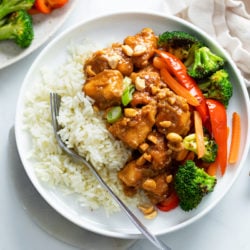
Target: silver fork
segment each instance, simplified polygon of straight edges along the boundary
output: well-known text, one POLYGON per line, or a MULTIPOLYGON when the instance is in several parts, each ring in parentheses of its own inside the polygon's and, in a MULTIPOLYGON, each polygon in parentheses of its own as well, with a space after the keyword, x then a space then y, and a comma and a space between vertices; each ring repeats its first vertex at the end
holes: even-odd
POLYGON ((57 121, 57 118, 59 114, 59 110, 60 106, 61 98, 57 93, 50 93, 50 102, 52 119, 52 123, 56 139, 59 145, 64 151, 65 152, 76 161, 82 163, 87 166, 103 187, 103 188, 107 190, 111 196, 117 203, 120 207, 123 210, 130 220, 145 237, 155 246, 159 249, 164 250, 170 250, 172 249, 165 244, 165 243, 160 240, 147 229, 133 213, 123 202, 113 191, 106 183, 99 174, 96 169, 91 163, 81 156, 77 154, 74 150, 68 148, 62 140, 58 132, 60 129, 60 127, 57 121))

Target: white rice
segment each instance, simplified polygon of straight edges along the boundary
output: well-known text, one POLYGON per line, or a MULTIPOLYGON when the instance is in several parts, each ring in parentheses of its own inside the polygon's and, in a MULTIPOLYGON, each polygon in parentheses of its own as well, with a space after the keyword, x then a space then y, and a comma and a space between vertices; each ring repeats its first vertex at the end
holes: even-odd
MULTIPOLYGON (((102 207, 106 209, 107 214, 120 210, 110 196, 102 188, 88 169, 84 166, 75 163, 59 148, 55 140, 51 123, 49 97, 49 93, 53 91, 61 95, 62 99, 60 113, 58 119, 59 122, 64 128, 59 132, 63 139, 67 142, 69 147, 76 148, 80 154, 93 163, 103 178, 125 203, 137 205, 140 202, 138 196, 132 199, 125 196, 120 183, 117 177, 117 171, 125 164, 131 153, 122 143, 114 139, 111 134, 107 131, 105 123, 101 116, 94 112, 92 106, 92 101, 82 93, 82 84, 84 83, 83 66, 83 62, 90 52, 87 48, 86 44, 69 47, 67 60, 54 71, 46 67, 41 68, 41 77, 38 82, 33 83, 34 87, 27 95, 27 100, 24 115, 26 128, 31 135, 33 146, 31 156, 35 161, 35 171, 39 179, 52 187, 57 187, 63 190, 66 195, 74 194, 78 194, 79 200, 79 205, 95 209, 102 207)), ((93 47, 89 48, 93 51, 93 47)))

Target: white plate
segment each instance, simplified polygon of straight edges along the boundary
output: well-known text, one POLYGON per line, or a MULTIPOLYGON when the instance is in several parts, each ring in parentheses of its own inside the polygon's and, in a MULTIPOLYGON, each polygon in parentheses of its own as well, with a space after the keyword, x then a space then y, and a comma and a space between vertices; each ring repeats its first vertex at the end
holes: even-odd
POLYGON ((68 43, 74 41, 76 43, 85 38, 105 44, 122 40, 128 35, 135 34, 144 27, 151 27, 156 33, 161 33, 167 30, 183 30, 195 34, 206 43, 216 52, 222 55, 228 61, 226 68, 230 73, 232 81, 234 85, 234 94, 228 109, 229 122, 233 111, 237 111, 240 115, 242 120, 242 131, 241 138, 240 159, 237 166, 229 166, 227 171, 223 178, 219 179, 215 190, 204 199, 197 209, 190 212, 184 212, 179 208, 167 213, 160 213, 156 219, 152 220, 147 220, 137 211, 134 212, 140 217, 142 221, 154 234, 159 235, 177 230, 195 221, 203 216, 217 204, 228 191, 238 176, 248 152, 249 144, 249 117, 248 96, 246 88, 242 79, 236 67, 225 51, 202 31, 179 19, 154 13, 148 13, 130 12, 107 15, 78 24, 59 36, 47 46, 34 62, 27 75, 22 86, 17 106, 15 130, 18 150, 25 169, 29 177, 36 188, 48 203, 60 213, 68 219, 81 227, 100 234, 116 237, 127 238, 133 238, 140 237, 138 230, 133 226, 122 212, 107 218, 104 211, 102 209, 92 212, 87 209, 78 207, 74 199, 69 199, 60 194, 56 189, 51 189, 42 184, 37 178, 35 174, 32 162, 28 160, 26 156, 32 146, 29 134, 25 133, 22 129, 22 116, 24 105, 25 93, 38 76, 38 69, 45 64, 53 68, 62 63, 67 58, 66 48, 68 43))
POLYGON ((77 1, 78 0, 71 0, 63 7, 55 10, 51 13, 47 15, 39 14, 32 16, 33 20, 34 30, 34 39, 29 47, 25 49, 21 48, 11 41, 0 41, 0 69, 4 68, 20 60, 31 53, 42 45, 55 34, 56 31, 61 27, 64 22, 68 17, 72 11, 77 1))

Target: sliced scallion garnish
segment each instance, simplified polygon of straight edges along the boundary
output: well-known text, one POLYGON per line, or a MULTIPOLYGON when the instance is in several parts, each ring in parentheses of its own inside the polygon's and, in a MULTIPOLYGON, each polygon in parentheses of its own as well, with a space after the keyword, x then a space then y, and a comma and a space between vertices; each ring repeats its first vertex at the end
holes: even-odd
POLYGON ((106 118, 108 123, 113 123, 117 121, 122 115, 122 108, 119 106, 115 106, 110 109, 109 110, 107 113, 107 114, 106 118))
POLYGON ((123 106, 127 106, 132 100, 133 96, 133 91, 134 93, 135 89, 134 85, 131 84, 127 86, 123 92, 121 100, 123 105, 123 106))

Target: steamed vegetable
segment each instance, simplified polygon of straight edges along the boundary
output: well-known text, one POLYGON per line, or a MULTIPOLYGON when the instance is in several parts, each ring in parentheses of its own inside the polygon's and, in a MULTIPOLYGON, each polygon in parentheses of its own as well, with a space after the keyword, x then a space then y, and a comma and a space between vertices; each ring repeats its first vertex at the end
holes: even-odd
POLYGON ((34 36, 34 33, 32 24, 32 20, 30 16, 26 11, 20 10, 15 12, 14 12, 3 20, 1 20, 0 25, 0 40, 12 40, 18 45, 22 48, 25 48, 29 46, 33 40, 34 36))
POLYGON ((222 68, 224 64, 224 59, 221 57, 212 52, 208 47, 204 46, 204 47, 199 48, 194 51, 194 61, 192 65, 190 67, 188 71, 189 75, 197 79, 203 79, 211 75, 215 72, 222 68))
POLYGON ((34 6, 33 7, 31 11, 35 14, 37 13, 48 14, 52 12, 55 9, 63 7, 68 1, 69 0, 35 0, 34 6))
POLYGON ((217 181, 216 177, 208 175, 202 168, 197 167, 193 161, 189 160, 185 162, 185 164, 180 166, 176 174, 175 179, 175 189, 179 198, 180 202, 179 204, 181 208, 185 211, 190 211, 198 206, 205 195, 213 191, 217 181))
POLYGON ((174 55, 185 63, 186 67, 187 66, 192 62, 192 58, 194 54, 195 49, 196 49, 203 46, 203 43, 198 40, 197 38, 190 34, 186 32, 182 31, 167 31, 159 35, 158 45, 160 47, 174 55))
POLYGON ((211 99, 207 99, 206 101, 208 105, 209 111, 212 130, 212 135, 216 142, 218 146, 218 151, 217 158, 216 160, 220 168, 222 176, 225 173, 227 165, 227 159, 228 155, 227 142, 228 135, 227 128, 227 115, 225 107, 223 104, 216 100, 211 99))
POLYGON ((4 0, 0 1, 0 20, 4 17, 5 17, 9 14, 15 12, 19 10, 29 10, 33 5, 35 1, 36 0, 4 0))
MULTIPOLYGON (((217 154, 218 150, 218 146, 214 139, 210 139, 208 136, 204 136, 205 152, 202 158, 201 159, 205 162, 209 162, 207 163, 213 162, 215 161, 217 154)), ((196 136, 193 132, 193 134, 190 134, 183 138, 183 145, 185 148, 186 149, 195 153, 196 155, 197 153, 197 149, 196 136)))
POLYGON ((228 158, 229 163, 233 164, 236 163, 238 158, 240 146, 240 142, 241 126, 241 122, 240 115, 236 112, 234 112, 232 116, 232 133, 230 149, 229 156, 229 160, 228 158))
POLYGON ((199 88, 202 90, 203 94, 206 98, 210 98, 215 99, 219 101, 224 104, 225 107, 227 107, 230 99, 232 97, 233 89, 232 83, 230 81, 228 72, 224 69, 221 69, 212 74, 209 78, 209 79, 199 84, 199 88))

